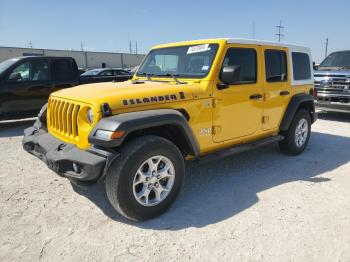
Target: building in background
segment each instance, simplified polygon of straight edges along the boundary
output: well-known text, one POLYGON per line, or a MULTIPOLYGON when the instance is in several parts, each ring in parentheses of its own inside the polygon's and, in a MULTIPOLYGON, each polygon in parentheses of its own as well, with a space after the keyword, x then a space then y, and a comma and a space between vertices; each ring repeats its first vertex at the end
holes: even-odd
POLYGON ((127 68, 134 67, 140 64, 145 55, 139 54, 118 53, 106 52, 78 51, 62 50, 43 49, 29 48, 7 47, 0 47, 0 63, 10 58, 22 56, 59 56, 72 57, 76 60, 78 67, 83 68, 97 68, 108 67, 127 68))

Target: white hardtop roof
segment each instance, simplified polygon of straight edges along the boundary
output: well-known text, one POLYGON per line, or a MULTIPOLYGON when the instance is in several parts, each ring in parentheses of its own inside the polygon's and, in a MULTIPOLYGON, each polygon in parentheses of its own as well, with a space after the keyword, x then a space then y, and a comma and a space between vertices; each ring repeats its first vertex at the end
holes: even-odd
POLYGON ((261 40, 250 39, 236 38, 226 38, 227 43, 236 44, 243 44, 262 45, 277 46, 290 48, 291 49, 301 51, 310 51, 310 49, 308 47, 292 44, 283 43, 279 42, 272 42, 261 40))

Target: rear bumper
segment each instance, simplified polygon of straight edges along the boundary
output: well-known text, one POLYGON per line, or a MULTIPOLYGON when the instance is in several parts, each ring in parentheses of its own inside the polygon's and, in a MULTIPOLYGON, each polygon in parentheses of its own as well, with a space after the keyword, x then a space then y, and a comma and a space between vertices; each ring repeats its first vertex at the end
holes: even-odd
POLYGON ((76 147, 75 145, 66 143, 53 136, 45 130, 41 128, 38 128, 38 122, 35 125, 24 130, 23 147, 26 151, 40 159, 51 169, 59 175, 69 178, 76 181, 92 182, 104 175, 106 169, 114 158, 119 156, 115 153, 93 148, 86 150, 82 150, 76 147))

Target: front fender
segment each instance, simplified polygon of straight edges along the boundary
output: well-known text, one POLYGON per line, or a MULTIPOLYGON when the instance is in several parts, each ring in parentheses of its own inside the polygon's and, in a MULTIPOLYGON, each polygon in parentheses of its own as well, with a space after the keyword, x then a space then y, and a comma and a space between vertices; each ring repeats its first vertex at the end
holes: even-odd
POLYGON ((160 109, 156 110, 151 110, 136 112, 125 113, 104 118, 96 125, 89 135, 88 141, 93 145, 112 148, 122 145, 126 137, 132 132, 149 128, 170 125, 178 127, 186 141, 187 144, 191 150, 193 155, 197 157, 199 156, 199 145, 186 119, 179 111, 171 109, 160 109), (125 133, 121 138, 112 140, 99 138, 95 136, 97 130, 105 130, 114 132, 117 131, 124 131, 125 133))

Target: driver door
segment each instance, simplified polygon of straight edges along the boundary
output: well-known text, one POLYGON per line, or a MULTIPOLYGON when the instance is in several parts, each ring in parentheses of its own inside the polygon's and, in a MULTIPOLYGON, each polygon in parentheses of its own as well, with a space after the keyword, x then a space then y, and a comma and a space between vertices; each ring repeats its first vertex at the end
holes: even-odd
POLYGON ((39 58, 30 61, 26 61, 18 65, 12 70, 9 73, 5 81, 5 86, 11 95, 3 102, 3 110, 9 113, 14 112, 21 112, 28 113, 39 111, 41 107, 45 104, 50 93, 51 87, 51 83, 49 71, 49 64, 47 59, 39 58))
POLYGON ((260 46, 252 46, 250 47, 238 45, 231 45, 227 48, 225 57, 222 66, 240 66, 240 81, 221 90, 214 86, 214 97, 213 120, 214 131, 213 138, 214 142, 222 142, 252 135, 256 133, 261 126, 263 107, 263 92, 262 83, 259 74, 261 67, 260 46))

